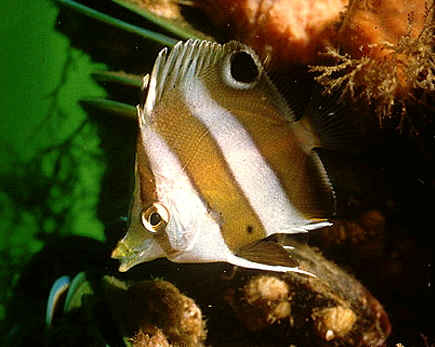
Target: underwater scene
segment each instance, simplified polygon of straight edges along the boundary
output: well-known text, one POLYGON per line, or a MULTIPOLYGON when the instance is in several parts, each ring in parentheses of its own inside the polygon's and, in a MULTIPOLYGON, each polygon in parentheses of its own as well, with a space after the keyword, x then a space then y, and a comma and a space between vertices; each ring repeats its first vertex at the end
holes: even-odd
POLYGON ((435 187, 435 29, 433 1, 411 0, 271 0, 57 0, 1 1, 2 110, 0 184, 0 337, 2 346, 298 346, 354 346, 435 347, 435 312, 433 223, 435 187))

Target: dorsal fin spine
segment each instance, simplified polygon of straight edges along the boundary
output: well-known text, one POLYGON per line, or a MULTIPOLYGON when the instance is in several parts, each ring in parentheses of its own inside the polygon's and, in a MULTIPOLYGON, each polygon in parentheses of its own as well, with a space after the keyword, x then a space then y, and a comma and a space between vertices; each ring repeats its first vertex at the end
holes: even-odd
POLYGON ((145 106, 144 108, 147 113, 151 112, 164 93, 165 89, 182 82, 188 77, 194 76, 197 72, 202 70, 209 65, 212 65, 230 50, 234 49, 241 44, 235 41, 231 41, 223 45, 213 42, 189 39, 185 42, 179 41, 169 53, 167 48, 163 49, 158 56, 150 76, 150 81, 145 106))
POLYGON ((160 97, 159 86, 158 81, 158 77, 161 73, 162 65, 165 63, 168 50, 169 49, 165 48, 161 50, 156 60, 149 79, 148 83, 148 87, 146 101, 144 107, 145 113, 150 113, 154 107, 157 101, 160 97))

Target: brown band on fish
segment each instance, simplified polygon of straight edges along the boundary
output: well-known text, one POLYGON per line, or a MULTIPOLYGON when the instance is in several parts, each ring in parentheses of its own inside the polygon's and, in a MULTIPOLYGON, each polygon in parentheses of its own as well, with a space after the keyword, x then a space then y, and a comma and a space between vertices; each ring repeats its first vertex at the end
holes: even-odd
POLYGON ((263 96, 275 88, 264 72, 250 90, 230 88, 223 83, 219 75, 223 69, 213 69, 200 76, 211 99, 232 113, 247 131, 255 143, 259 151, 276 174, 294 207, 306 218, 320 218, 331 217, 335 211, 335 198, 333 190, 322 164, 317 158, 317 154, 311 152, 311 148, 306 145, 312 135, 303 130, 303 125, 293 121, 293 115, 284 100, 276 90, 276 95, 266 99, 263 96))
POLYGON ((207 128, 190 113, 178 91, 174 90, 166 93, 162 102, 171 104, 171 109, 176 110, 176 114, 168 112, 162 107, 157 107, 158 118, 154 119, 156 129, 178 157, 188 175, 205 202, 209 205, 212 211, 217 214, 222 221, 222 233, 230 249, 236 249, 266 236, 263 225, 241 190, 231 173, 219 148, 210 135, 207 128), (226 216, 233 216, 227 219, 226 216))

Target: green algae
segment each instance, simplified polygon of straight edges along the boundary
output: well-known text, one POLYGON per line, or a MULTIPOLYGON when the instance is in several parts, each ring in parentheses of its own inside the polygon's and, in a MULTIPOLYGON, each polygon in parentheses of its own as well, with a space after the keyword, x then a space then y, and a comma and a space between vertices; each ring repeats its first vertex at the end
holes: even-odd
POLYGON ((97 207, 100 190, 100 182, 104 168, 104 159, 95 127, 78 104, 78 100, 86 95, 104 96, 104 92, 88 77, 93 69, 104 69, 103 65, 93 63, 88 55, 71 47, 68 38, 55 31, 58 8, 48 0, 24 2, 5 0, 0 3, 1 20, 0 25, 0 39, 2 43, 0 78, 2 82, 0 144, 0 235, 0 320, 4 319, 6 301, 10 295, 21 268, 34 253, 41 249, 47 239, 56 235, 85 235, 100 240, 104 239, 103 226, 97 217, 97 207))

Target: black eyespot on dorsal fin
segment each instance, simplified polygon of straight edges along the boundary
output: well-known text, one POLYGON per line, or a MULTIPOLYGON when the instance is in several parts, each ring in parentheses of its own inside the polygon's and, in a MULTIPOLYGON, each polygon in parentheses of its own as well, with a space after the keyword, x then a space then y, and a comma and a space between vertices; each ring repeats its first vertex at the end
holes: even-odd
POLYGON ((258 68, 257 64, 252 55, 245 51, 240 51, 233 54, 230 64, 230 72, 232 77, 238 82, 243 83, 249 84, 254 82, 258 79, 260 72, 258 68))

